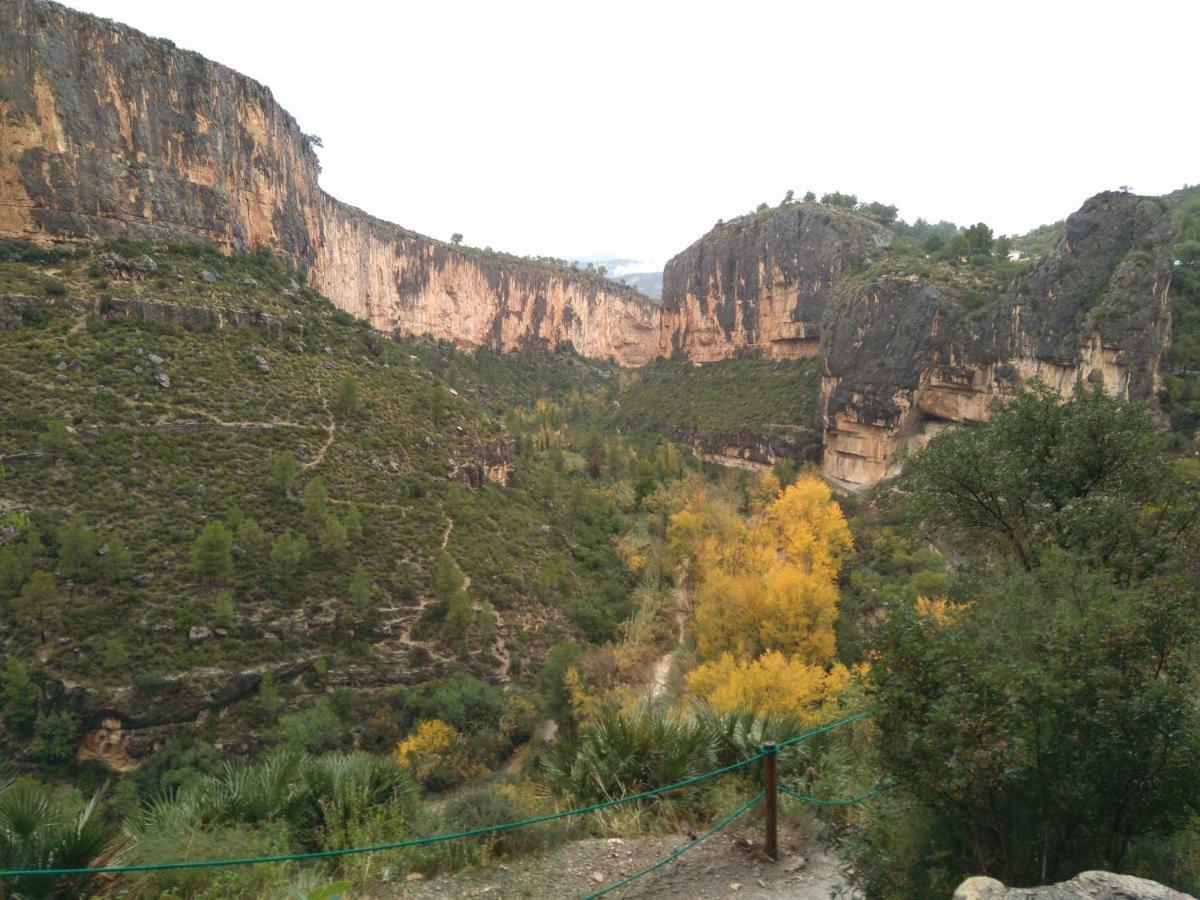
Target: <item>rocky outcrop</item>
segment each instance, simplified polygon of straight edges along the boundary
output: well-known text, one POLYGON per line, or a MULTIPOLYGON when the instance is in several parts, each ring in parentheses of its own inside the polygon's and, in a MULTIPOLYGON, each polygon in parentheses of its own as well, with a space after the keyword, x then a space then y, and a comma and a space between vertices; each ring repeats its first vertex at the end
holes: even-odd
POLYGON ((313 142, 261 84, 166 41, 41 0, 6 0, 0 14, 0 236, 44 243, 125 236, 212 242, 227 249, 269 248, 307 271, 310 283, 344 309, 385 330, 429 334, 467 348, 571 345, 582 354, 633 365, 648 361, 658 349, 657 306, 637 292, 598 276, 447 245, 377 219, 326 195, 320 188, 313 142))
POLYGON ((1053 885, 1031 888, 1008 888, 996 879, 980 876, 970 878, 963 882, 954 893, 954 900, 1196 900, 1192 896, 1146 879, 1100 871, 1087 871, 1068 881, 1053 885))
POLYGON ((984 421, 996 400, 1011 395, 1024 383, 1036 378, 1064 395, 1078 383, 1099 384, 1112 393, 1153 402, 1163 356, 1171 338, 1168 294, 1171 266, 1171 218, 1155 200, 1108 192, 1093 198, 1067 220, 1066 235, 1056 249, 1009 285, 982 299, 958 282, 889 277, 861 286, 850 285, 826 311, 822 352, 825 367, 820 404, 825 474, 851 487, 871 484, 896 471, 901 450, 917 449, 946 424, 984 421))
POLYGON ((1064 394, 1078 382, 1101 384, 1111 392, 1153 402, 1163 356, 1170 342, 1171 221, 1161 202, 1125 193, 1104 193, 1093 198, 1067 220, 1065 233, 1056 249, 1009 284, 947 265, 909 265, 889 255, 887 230, 862 216, 813 204, 795 204, 723 225, 667 263, 661 352, 677 352, 699 363, 749 353, 766 356, 819 355, 823 364, 817 425, 822 433, 824 472, 852 490, 870 485, 896 471, 903 451, 918 448, 946 424, 980 422, 988 417, 993 404, 1035 377, 1064 394))
POLYGON ((665 357, 679 352, 695 362, 709 362, 748 353, 771 358, 793 358, 818 354, 822 319, 843 276, 889 245, 892 233, 868 219, 816 203, 799 203, 717 225, 709 234, 669 261, 664 272, 662 328, 659 351, 665 357))

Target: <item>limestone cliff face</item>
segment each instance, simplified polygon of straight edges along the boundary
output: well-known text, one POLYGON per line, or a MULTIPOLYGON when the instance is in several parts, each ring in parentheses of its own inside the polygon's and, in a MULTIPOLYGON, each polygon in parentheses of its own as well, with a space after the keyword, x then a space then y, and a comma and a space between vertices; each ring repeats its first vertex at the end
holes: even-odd
POLYGON ((769 356, 787 353, 819 354, 824 365, 818 410, 825 474, 851 488, 867 486, 897 471, 901 450, 921 447, 941 426, 985 421, 995 400, 1010 395, 1033 377, 1066 394, 1078 381, 1103 384, 1108 391, 1153 402, 1163 355, 1170 342, 1170 217, 1158 202, 1128 194, 1108 193, 1095 196, 1067 220, 1066 234, 1057 248, 1011 283, 983 289, 948 268, 935 277, 891 274, 871 280, 862 268, 873 259, 886 261, 884 230, 856 216, 800 205, 719 229, 667 264, 661 347, 703 362, 749 351, 769 356))
POLYGON ((987 303, 984 314, 968 313, 960 286, 890 278, 847 291, 828 311, 822 351, 825 365, 820 412, 824 436, 823 466, 827 474, 852 486, 870 484, 897 470, 899 449, 917 449, 946 424, 985 421, 995 400, 1011 395, 1025 382, 1036 378, 1065 395, 1079 382, 1099 384, 1112 393, 1153 402, 1163 356, 1171 338, 1168 294, 1171 266, 1171 217, 1154 201, 1127 194, 1108 193, 1095 196, 1067 220, 1066 235, 1056 249, 987 303))
POLYGON ((695 362, 709 362, 748 353, 771 358, 793 358, 818 354, 822 317, 841 278, 890 244, 890 232, 865 218, 813 203, 802 203, 724 223, 668 262, 664 272, 662 333, 658 352, 665 357, 679 351, 695 362))
POLYGON ((228 249, 270 248, 307 269, 310 282, 340 306, 380 328, 431 334, 469 348, 573 345, 578 352, 630 365, 646 362, 658 351, 657 307, 636 292, 598 278, 446 245, 374 218, 327 195, 319 188, 317 161, 308 138, 263 85, 165 41, 41 0, 4 0, 0 16, 0 236, 49 242, 125 236, 210 241, 228 249))

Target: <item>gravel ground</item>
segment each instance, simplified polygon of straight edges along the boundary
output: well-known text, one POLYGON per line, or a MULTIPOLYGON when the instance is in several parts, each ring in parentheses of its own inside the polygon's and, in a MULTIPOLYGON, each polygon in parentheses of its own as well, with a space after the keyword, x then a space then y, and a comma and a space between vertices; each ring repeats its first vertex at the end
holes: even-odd
MULTIPOLYGON (((761 833, 752 827, 734 827, 712 837, 670 864, 607 896, 624 900, 660 898, 667 900, 712 900, 716 898, 794 898, 800 900, 858 897, 846 889, 838 860, 828 848, 784 829, 780 835, 780 861, 772 863, 761 854, 761 833)), ((580 898, 656 861, 689 842, 683 834, 626 839, 591 839, 563 845, 542 855, 519 858, 493 867, 404 883, 375 896, 425 900, 448 897, 485 898, 580 898)))

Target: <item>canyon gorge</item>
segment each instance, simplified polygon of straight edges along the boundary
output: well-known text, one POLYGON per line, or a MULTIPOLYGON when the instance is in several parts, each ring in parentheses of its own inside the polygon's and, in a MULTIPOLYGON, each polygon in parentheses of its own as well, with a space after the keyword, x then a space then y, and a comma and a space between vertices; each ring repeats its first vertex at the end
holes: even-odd
POLYGON ((824 473, 849 489, 866 487, 895 472, 901 456, 948 423, 982 421, 992 401, 1036 377, 1065 392, 1078 380, 1153 402, 1163 355, 1170 344, 1171 219, 1160 201, 1124 193, 1098 194, 1069 219, 1059 245, 1005 283, 980 281, 951 266, 896 255, 892 228, 865 215, 812 202, 791 202, 720 224, 666 264, 662 304, 592 272, 441 242, 371 216, 322 192, 313 141, 262 85, 212 61, 126 27, 38 0, 17 0, 0 7, 0 237, 51 244, 123 237, 212 243, 227 251, 268 249, 306 272, 307 281, 341 308, 385 332, 431 335, 470 350, 571 346, 580 354, 634 367, 671 355, 702 365, 746 355, 776 359, 819 358, 817 421, 824 473))

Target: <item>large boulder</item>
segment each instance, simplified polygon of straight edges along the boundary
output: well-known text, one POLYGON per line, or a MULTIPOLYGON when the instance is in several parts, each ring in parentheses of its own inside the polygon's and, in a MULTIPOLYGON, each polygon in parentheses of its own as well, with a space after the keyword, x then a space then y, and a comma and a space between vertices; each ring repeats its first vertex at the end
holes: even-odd
POLYGON ((963 882, 954 893, 954 900, 1196 900, 1192 896, 1146 879, 1100 871, 1087 871, 1068 881, 1053 885, 1030 888, 1009 888, 996 879, 982 876, 972 877, 963 882))

